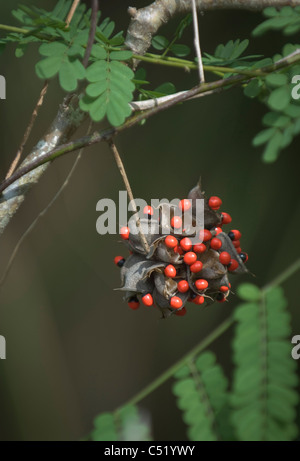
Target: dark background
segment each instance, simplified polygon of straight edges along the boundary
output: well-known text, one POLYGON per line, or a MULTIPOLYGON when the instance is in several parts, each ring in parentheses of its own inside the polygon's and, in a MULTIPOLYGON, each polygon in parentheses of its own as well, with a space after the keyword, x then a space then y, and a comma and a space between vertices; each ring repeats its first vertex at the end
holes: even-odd
MULTIPOLYGON (((104 143, 86 150, 67 189, 22 245, 5 285, 0 292, 0 332, 7 340, 7 360, 0 361, 0 436, 2 440, 76 440, 91 430, 93 418, 102 411, 110 411, 127 401, 195 345, 233 311, 238 302, 237 297, 231 296, 230 303, 213 305, 204 310, 191 304, 187 316, 161 321, 156 310, 142 308, 132 312, 123 301, 121 293, 112 290, 120 285, 119 270, 113 265, 113 256, 126 253, 117 236, 96 234, 96 202, 104 196, 118 201, 118 193, 124 186, 110 152, 104 143)), ((256 101, 245 98, 240 88, 227 92, 184 103, 152 118, 142 127, 135 127, 119 135, 116 141, 124 160, 135 196, 147 199, 184 197, 201 175, 207 195, 221 195, 225 210, 233 216, 233 227, 241 230, 243 247, 250 255, 248 266, 256 277, 231 278, 235 287, 240 280, 253 281, 262 287, 299 257, 299 138, 283 153, 274 165, 264 165, 261 161, 261 149, 251 147, 251 140, 261 128, 261 119, 266 109, 256 101)), ((3 178, 17 150, 42 85, 33 69, 38 56, 37 48, 33 46, 22 59, 16 59, 11 47, 0 57, 0 72, 7 80, 7 100, 0 100, 1 140, 0 174, 3 178)), ((54 163, 29 195, 0 240, 2 271, 18 239, 59 188, 72 165, 76 154, 72 153, 54 163)), ((261 15, 242 11, 208 12, 200 17, 201 51, 213 52, 217 44, 238 38, 249 38, 252 30, 261 20, 261 15)), ((140 404, 151 415, 155 440, 177 440, 185 438, 185 430, 167 382, 140 404)), ((57 83, 53 80, 25 152, 29 152, 52 120, 63 97, 57 83)), ((146 65, 153 87, 171 79, 179 90, 197 84, 197 74, 146 65)), ((142 1, 104 1, 100 2, 104 18, 108 15, 117 22, 117 30, 126 29, 129 21, 126 10, 129 5, 140 7, 149 3, 142 1)), ((284 284, 292 319, 293 334, 300 334, 298 273, 284 284)), ((270 56, 280 51, 285 39, 274 33, 260 39, 252 39, 248 52, 270 56)), ((230 378, 232 371, 230 340, 233 331, 229 331, 211 346, 230 378)), ((9 12, 19 1, 1 2, 1 23, 18 25, 9 12)), ((178 17, 160 32, 170 36, 178 21, 178 17)), ((55 1, 35 1, 36 5, 50 9, 55 1)), ((183 40, 192 47, 192 33, 186 33, 183 40)), ((77 136, 87 130, 85 125, 77 136)))

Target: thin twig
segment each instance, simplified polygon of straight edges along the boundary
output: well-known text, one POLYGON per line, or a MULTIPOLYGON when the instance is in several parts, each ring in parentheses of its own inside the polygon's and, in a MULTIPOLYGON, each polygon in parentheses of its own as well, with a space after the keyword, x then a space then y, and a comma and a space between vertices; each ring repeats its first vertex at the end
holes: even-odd
POLYGON ((66 19, 66 23, 68 27, 72 19, 76 9, 80 2, 80 0, 74 0, 71 6, 70 10, 66 19))
MULTIPOLYGON (((168 101, 171 101, 176 97, 180 95, 185 94, 187 90, 179 92, 173 94, 155 98, 145 100, 137 101, 132 101, 130 104, 132 111, 142 111, 151 109, 155 107, 157 107, 164 103, 168 101)), ((216 93, 229 89, 228 87, 224 88, 217 88, 217 89, 198 94, 188 99, 194 99, 202 97, 216 93)))
POLYGON ((98 0, 92 0, 92 4, 91 9, 92 9, 91 16, 91 22, 89 34, 88 41, 86 48, 84 57, 82 62, 84 67, 87 67, 92 48, 94 42, 97 25, 97 16, 99 7, 98 2, 98 0))
MULTIPOLYGON (((183 357, 164 372, 157 378, 122 406, 132 405, 136 404, 145 398, 151 393, 163 384, 169 379, 181 368, 188 363, 201 352, 205 349, 218 338, 234 324, 235 320, 232 316, 224 321, 214 330, 206 337, 202 340, 192 349, 183 357)), ((120 406, 117 411, 121 409, 120 406)))
POLYGON ((150 249, 149 245, 143 232, 141 227, 140 220, 138 216, 138 212, 134 197, 132 191, 124 166, 119 153, 112 139, 108 143, 112 151, 117 165, 123 180, 126 189, 136 217, 137 228, 138 227, 142 242, 144 248, 147 254, 149 253, 150 249))
POLYGON ((194 36, 194 44, 196 53, 198 60, 198 65, 199 79, 200 83, 204 83, 205 81, 203 66, 202 59, 200 43, 199 30, 197 12, 196 5, 196 1, 192 0, 192 12, 193 16, 194 36))
POLYGON ((48 89, 49 83, 46 79, 40 93, 39 98, 34 109, 30 119, 30 121, 25 131, 23 138, 16 155, 13 161, 10 166, 8 173, 6 175, 5 179, 7 179, 12 175, 16 168, 21 158, 23 151, 25 145, 30 135, 40 108, 42 106, 44 99, 44 97, 48 89))
MULTIPOLYGON (((26 237, 30 234, 38 222, 40 218, 42 218, 56 201, 62 193, 67 186, 75 170, 82 155, 84 148, 82 148, 79 152, 71 169, 62 185, 52 199, 45 208, 41 211, 30 225, 22 235, 15 246, 13 251, 10 257, 0 281, 0 287, 2 287, 8 275, 20 247, 24 241, 26 237)), ((91 129, 92 123, 90 123, 87 133, 90 133, 91 129)))

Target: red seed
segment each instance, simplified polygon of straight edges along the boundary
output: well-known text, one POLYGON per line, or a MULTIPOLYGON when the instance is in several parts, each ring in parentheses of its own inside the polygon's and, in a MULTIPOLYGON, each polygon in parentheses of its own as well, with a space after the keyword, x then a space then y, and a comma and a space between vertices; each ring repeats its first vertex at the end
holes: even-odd
POLYGON ((183 308, 174 312, 175 314, 175 315, 179 316, 183 316, 186 315, 187 312, 185 307, 183 307, 183 308))
POLYGON ((120 230, 120 234, 121 238, 125 240, 129 239, 129 235, 130 233, 129 228, 124 226, 120 230))
POLYGON ((229 253, 224 251, 225 252, 221 252, 219 256, 219 261, 224 265, 228 265, 231 261, 231 257, 229 253))
POLYGON ((232 272, 233 271, 237 269, 239 265, 237 261, 235 259, 231 259, 230 264, 228 266, 228 271, 232 272))
POLYGON ((197 258, 197 255, 193 252, 187 252, 184 256, 184 262, 189 265, 191 265, 196 262, 197 258))
POLYGON ((142 300, 143 304, 147 306, 152 306, 153 304, 153 298, 151 294, 149 293, 145 295, 144 295, 141 300, 142 300))
POLYGON ((237 247, 239 248, 236 248, 236 251, 239 255, 242 251, 241 247, 237 247))
POLYGON ((145 205, 143 212, 145 215, 149 215, 152 216, 154 212, 152 207, 148 205, 146 207, 145 205))
POLYGON ((215 250, 219 250, 222 246, 222 241, 218 238, 212 238, 211 242, 210 243, 210 247, 215 250))
POLYGON ((240 247, 241 243, 240 245, 240 240, 235 240, 237 241, 233 241, 232 243, 235 248, 236 248, 240 247))
POLYGON ((192 240, 187 237, 183 238, 180 242, 180 245, 183 250, 186 251, 187 251, 191 250, 192 246, 192 240))
POLYGON ((174 252, 179 253, 177 254, 182 255, 184 252, 182 248, 178 245, 174 248, 174 252))
POLYGON ((165 243, 167 247, 171 248, 175 248, 178 244, 178 240, 173 236, 169 235, 165 238, 165 243))
POLYGON ((229 224, 232 220, 231 216, 227 213, 226 212, 222 212, 221 214, 222 218, 222 224, 229 224))
POLYGON ((133 297, 131 298, 130 298, 128 302, 128 306, 133 310, 134 310, 138 309, 140 304, 137 297, 133 297))
POLYGON ((167 277, 171 277, 171 278, 176 276, 176 270, 174 266, 170 264, 171 265, 166 266, 165 270, 164 268, 164 273, 166 276, 167 277))
POLYGON ((188 199, 182 199, 179 204, 179 208, 183 211, 188 211, 191 207, 191 201, 188 199))
POLYGON ((193 247, 193 251, 196 253, 204 253, 206 250, 206 245, 202 243, 200 244, 195 244, 193 247))
POLYGON ((125 258, 122 256, 117 256, 114 258, 114 262, 117 266, 122 267, 125 261, 125 258))
POLYGON ((220 234, 222 232, 223 232, 221 227, 215 227, 214 229, 216 233, 216 236, 220 234))
POLYGON ((224 286, 220 286, 219 290, 223 293, 226 293, 229 289, 229 287, 222 285, 224 286))
POLYGON ((205 299, 203 296, 199 295, 198 295, 194 298, 193 302, 198 305, 200 305, 204 303, 205 299))
POLYGON ((226 301, 226 298, 223 294, 219 293, 216 298, 217 302, 220 302, 221 303, 226 301))
POLYGON ((190 270, 192 273, 196 273, 202 270, 203 266, 203 263, 201 261, 197 261, 191 265, 190 266, 190 270))
POLYGON ((181 299, 179 297, 175 296, 173 296, 172 298, 171 296, 170 302, 170 306, 175 309, 179 309, 181 308, 183 303, 181 299))
POLYGON ((171 224, 173 228, 178 229, 182 227, 182 219, 178 216, 174 216, 171 220, 171 224))
POLYGON ((206 289, 208 287, 208 283, 207 280, 203 279, 199 279, 195 281, 195 285, 198 290, 200 291, 206 289))
POLYGON ((182 280, 177 283, 177 288, 179 292, 184 293, 188 291, 189 289, 189 284, 186 280, 182 280))
POLYGON ((241 253, 239 254, 241 255, 239 255, 242 260, 244 263, 248 261, 248 254, 243 252, 241 253))
POLYGON ((231 230, 228 234, 228 236, 232 239, 230 240, 235 240, 235 241, 240 239, 242 235, 240 231, 238 230, 231 230))
POLYGON ((205 229, 201 230, 199 234, 199 238, 204 242, 211 240, 212 236, 211 232, 209 230, 205 229))
POLYGON ((208 203, 209 207, 213 210, 218 210, 222 204, 222 200, 218 197, 217 196, 213 196, 209 198, 208 203))

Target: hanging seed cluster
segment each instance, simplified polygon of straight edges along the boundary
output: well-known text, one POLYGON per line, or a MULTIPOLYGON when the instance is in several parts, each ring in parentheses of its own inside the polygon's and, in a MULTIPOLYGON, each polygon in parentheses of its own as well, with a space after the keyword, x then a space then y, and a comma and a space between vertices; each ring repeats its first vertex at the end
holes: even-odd
POLYGON ((121 268, 121 290, 125 292, 125 299, 132 310, 139 309, 140 302, 146 306, 155 306, 161 310, 164 318, 173 314, 180 315, 186 315, 186 304, 207 305, 215 301, 222 302, 227 300, 231 290, 231 285, 228 277, 230 273, 244 273, 248 272, 245 265, 248 259, 248 255, 242 251, 240 242, 241 232, 234 229, 226 233, 222 227, 232 222, 231 216, 227 213, 219 211, 223 201, 218 197, 214 196, 207 199, 199 184, 188 193, 187 199, 181 200, 179 204, 180 211, 170 204, 161 204, 159 208, 159 216, 155 220, 152 206, 147 206, 144 210, 144 217, 140 219, 140 224, 150 249, 149 253, 145 250, 140 234, 131 233, 131 225, 121 228, 120 234, 131 254, 126 260, 123 256, 116 256, 114 261, 117 266, 121 268), (192 210, 192 224, 197 230, 196 209, 196 199, 204 199, 204 230, 199 232, 194 229, 192 234, 188 228, 184 229, 184 211, 192 210), (161 223, 168 219, 169 236, 161 233, 161 223), (148 233, 149 221, 156 225, 156 233, 148 233), (199 243, 191 242, 192 237, 199 237, 199 243))

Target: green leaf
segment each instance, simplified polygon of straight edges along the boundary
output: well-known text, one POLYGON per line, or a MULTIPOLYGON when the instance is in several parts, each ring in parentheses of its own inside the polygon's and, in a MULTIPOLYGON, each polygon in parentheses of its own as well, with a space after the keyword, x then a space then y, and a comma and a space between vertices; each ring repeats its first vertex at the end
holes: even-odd
POLYGON ((61 56, 50 56, 50 57, 43 59, 37 63, 36 62, 35 68, 37 76, 42 79, 47 79, 51 78, 57 74, 60 68, 61 64, 61 56))
POLYGON ((98 44, 94 44, 91 51, 91 56, 99 60, 103 60, 106 59, 107 55, 107 53, 104 47, 98 44))
POLYGON ((290 123, 290 117, 287 116, 277 112, 268 112, 268 113, 264 115, 263 120, 262 120, 264 125, 271 126, 279 128, 283 128, 284 127, 289 123, 290 123))
POLYGON ((49 43, 46 43, 42 44, 39 48, 39 53, 43 56, 51 56, 58 57, 64 55, 67 51, 68 50, 68 46, 62 43, 58 42, 53 42, 49 43))
POLYGON ((61 87, 66 91, 70 91, 68 92, 74 91, 77 87, 77 79, 74 71, 74 67, 71 63, 70 61, 65 61, 61 66, 59 72, 59 80, 61 87))
POLYGON ((190 49, 187 45, 179 44, 173 44, 170 48, 170 49, 173 53, 175 55, 179 57, 184 57, 190 54, 191 50, 190 49))
POLYGON ((275 75, 274 73, 266 76, 265 81, 268 85, 274 88, 279 87, 280 87, 287 84, 288 82, 288 76, 285 74, 280 74, 276 73, 275 75))
POLYGON ((280 131, 276 131, 273 137, 269 141, 263 153, 263 157, 262 158, 265 163, 270 163, 274 162, 277 158, 279 154, 282 140, 283 139, 283 135, 280 131))
POLYGON ((261 297, 261 292, 259 288, 255 285, 250 283, 244 283, 238 286, 237 293, 240 298, 246 301, 258 301, 261 297))
POLYGON ((256 97, 260 93, 262 84, 261 85, 261 81, 258 79, 254 79, 250 81, 250 83, 245 87, 244 92, 244 94, 248 97, 252 98, 256 97))
POLYGON ((158 50, 164 50, 169 44, 169 42, 166 37, 158 35, 152 38, 152 42, 151 42, 153 47, 158 50))
POLYGON ((134 76, 133 72, 130 68, 118 61, 97 61, 88 67, 86 74, 87 80, 91 83, 87 86, 85 97, 81 99, 80 104, 81 110, 88 111, 93 121, 101 121, 106 115, 109 122, 114 126, 120 126, 131 112, 129 104, 132 99, 135 86, 131 80, 134 76))
POLYGON ((228 419, 229 413, 226 409, 228 404, 227 381, 220 366, 216 362, 216 356, 211 352, 207 351, 199 355, 194 362, 181 368, 174 376, 176 381, 172 389, 177 398, 177 406, 183 413, 183 419, 188 427, 188 436, 192 441, 201 440, 217 440, 225 433, 228 435, 231 431, 231 427, 228 419))
POLYGON ((131 59, 132 57, 132 52, 128 50, 125 50, 121 51, 112 51, 110 54, 110 59, 113 60, 125 61, 131 59))
POLYGON ((169 82, 167 82, 158 86, 155 90, 156 93, 160 93, 162 95, 168 95, 172 94, 176 92, 176 89, 173 83, 169 82))
POLYGON ((290 340, 291 336, 290 317, 286 311, 287 303, 280 287, 271 288, 263 293, 254 285, 248 283, 240 285, 237 292, 242 298, 250 302, 243 303, 238 306, 235 313, 235 319, 237 323, 233 345, 235 369, 234 374, 233 389, 230 399, 233 409, 231 418, 238 440, 256 441, 271 440, 292 440, 298 435, 294 427, 295 411, 295 406, 298 402, 297 392, 292 388, 297 384, 296 365, 291 358, 291 347, 290 340))
POLYGON ((276 132, 276 129, 274 128, 269 128, 258 133, 254 138, 252 142, 253 146, 258 146, 263 144, 269 140, 276 132))
POLYGON ((268 99, 268 105, 271 109, 279 111, 281 111, 286 108, 289 104, 291 99, 291 92, 289 87, 287 86, 282 86, 272 91, 272 92, 268 99))

